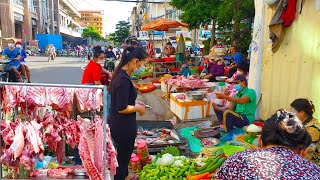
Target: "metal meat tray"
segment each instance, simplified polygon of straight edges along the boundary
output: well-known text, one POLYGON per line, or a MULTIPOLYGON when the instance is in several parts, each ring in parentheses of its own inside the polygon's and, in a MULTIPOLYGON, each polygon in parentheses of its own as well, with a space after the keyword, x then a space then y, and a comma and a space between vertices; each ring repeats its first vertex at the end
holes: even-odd
POLYGON ((185 150, 187 142, 174 128, 170 121, 152 121, 145 120, 141 120, 137 121, 137 123, 138 128, 139 126, 146 130, 157 129, 162 128, 166 128, 171 130, 175 133, 177 134, 180 139, 180 142, 178 143, 172 143, 158 144, 154 144, 148 145, 148 148, 149 152, 160 152, 164 147, 169 146, 174 146, 181 150, 185 150))

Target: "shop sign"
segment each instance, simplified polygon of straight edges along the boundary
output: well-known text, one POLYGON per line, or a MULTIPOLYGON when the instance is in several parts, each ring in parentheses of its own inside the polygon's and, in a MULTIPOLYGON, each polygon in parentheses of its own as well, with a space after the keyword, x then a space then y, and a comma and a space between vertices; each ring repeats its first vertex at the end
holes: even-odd
POLYGON ((31 40, 30 39, 29 44, 31 47, 36 47, 37 49, 38 45, 38 41, 36 40, 31 40))
POLYGON ((185 37, 191 38, 191 32, 185 31, 176 31, 176 36, 179 37, 180 37, 180 33, 181 34, 185 37))
POLYGON ((206 39, 211 38, 212 32, 211 34, 211 30, 201 30, 199 34, 199 37, 203 39, 206 39))

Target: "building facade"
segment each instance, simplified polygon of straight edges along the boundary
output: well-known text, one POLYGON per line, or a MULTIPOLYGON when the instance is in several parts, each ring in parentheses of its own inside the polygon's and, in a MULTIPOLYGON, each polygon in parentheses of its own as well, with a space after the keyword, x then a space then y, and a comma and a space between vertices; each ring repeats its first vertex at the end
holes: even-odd
POLYGON ((148 1, 142 1, 137 3, 136 7, 134 7, 131 13, 131 35, 137 36, 139 40, 150 40, 152 39, 160 41, 160 45, 163 46, 161 40, 164 38, 168 38, 171 36, 178 36, 182 33, 190 38, 195 37, 193 32, 189 32, 188 28, 179 27, 177 28, 172 28, 165 32, 159 32, 155 31, 152 35, 151 32, 141 31, 141 25, 148 23, 153 20, 160 18, 168 19, 172 20, 181 21, 179 18, 182 12, 179 10, 175 9, 169 4, 171 0, 156 0, 157 3, 152 3, 152 0, 148 1))
POLYGON ((88 26, 92 26, 96 27, 101 36, 104 37, 105 34, 103 32, 103 18, 104 12, 100 10, 81 10, 80 13, 81 13, 81 17, 80 21, 87 25, 88 26))
POLYGON ((62 36, 73 37, 81 37, 81 34, 77 31, 79 30, 77 29, 81 27, 79 23, 76 21, 79 21, 81 17, 78 6, 74 0, 60 0, 59 12, 59 16, 60 24, 59 23, 60 29, 60 33, 62 36))
POLYGON ((26 41, 33 40, 35 39, 35 35, 39 33, 42 34, 59 34, 58 17, 59 9, 58 11, 59 4, 59 0, 0 0, 0 23, 1 37, 7 38, 12 37, 26 41))

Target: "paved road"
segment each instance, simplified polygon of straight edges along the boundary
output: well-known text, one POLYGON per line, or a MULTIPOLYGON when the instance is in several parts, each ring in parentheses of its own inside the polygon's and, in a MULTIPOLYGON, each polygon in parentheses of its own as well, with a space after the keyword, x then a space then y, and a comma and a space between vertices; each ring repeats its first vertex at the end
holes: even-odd
POLYGON ((35 83, 40 83, 63 84, 79 84, 81 83, 82 75, 83 70, 79 67, 86 64, 88 64, 83 62, 80 58, 68 57, 58 57, 53 61, 49 62, 47 61, 47 57, 34 57, 30 56, 27 58, 27 62, 29 69, 30 67, 31 75, 31 81, 35 83))

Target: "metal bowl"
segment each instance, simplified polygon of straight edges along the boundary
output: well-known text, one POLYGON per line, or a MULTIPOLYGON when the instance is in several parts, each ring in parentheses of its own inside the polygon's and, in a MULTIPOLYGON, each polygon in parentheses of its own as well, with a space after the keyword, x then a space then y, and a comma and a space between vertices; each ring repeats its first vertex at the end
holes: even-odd
POLYGON ((206 97, 207 93, 206 91, 194 91, 190 93, 190 94, 194 100, 202 100, 206 97))
POLYGON ((228 77, 224 76, 218 76, 217 75, 216 80, 220 81, 224 81, 228 79, 228 77))
POLYGON ((85 172, 74 172, 74 175, 77 176, 86 176, 88 174, 85 172))

